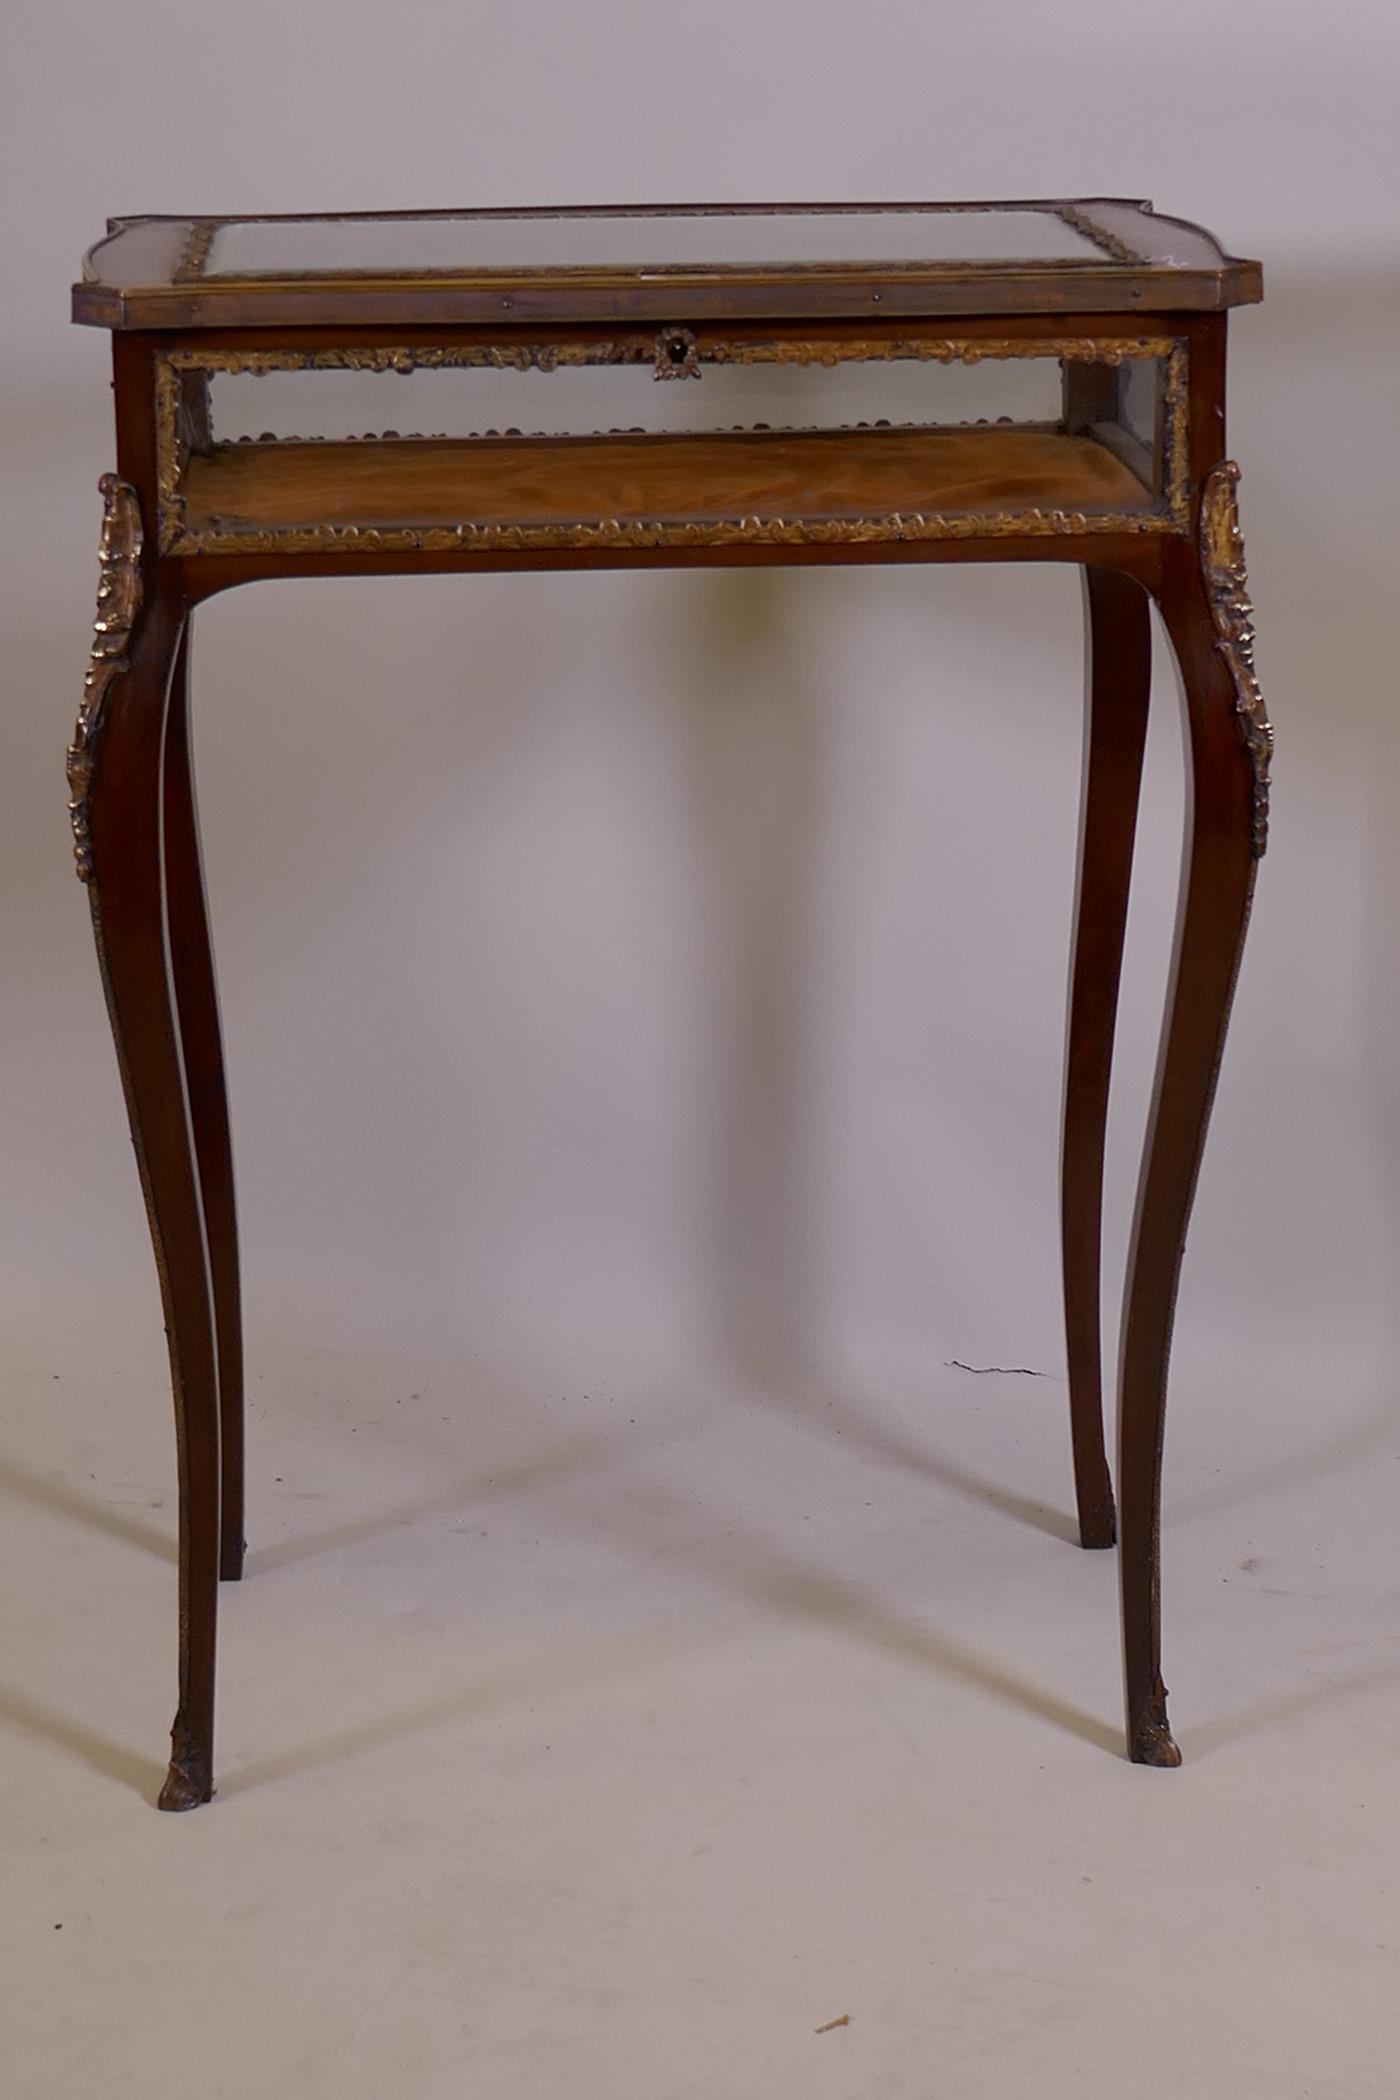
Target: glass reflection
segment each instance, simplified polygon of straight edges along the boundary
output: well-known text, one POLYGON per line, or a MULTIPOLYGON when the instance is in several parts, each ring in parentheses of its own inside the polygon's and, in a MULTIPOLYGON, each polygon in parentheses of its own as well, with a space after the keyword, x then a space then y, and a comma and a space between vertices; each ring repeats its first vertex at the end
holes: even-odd
POLYGON ((921 263, 1104 262, 1105 251, 1048 207, 929 207, 902 210, 840 209, 639 213, 519 214, 223 222, 215 231, 205 276, 357 272, 414 273, 567 270, 665 271, 695 269, 916 265, 921 263))

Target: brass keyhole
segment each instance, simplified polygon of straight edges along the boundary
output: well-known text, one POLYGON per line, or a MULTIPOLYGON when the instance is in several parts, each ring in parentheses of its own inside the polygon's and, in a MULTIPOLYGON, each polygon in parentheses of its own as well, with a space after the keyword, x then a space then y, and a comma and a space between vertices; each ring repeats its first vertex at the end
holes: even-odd
POLYGON ((662 331, 658 338, 654 374, 657 379, 699 378, 701 374, 697 343, 693 333, 687 329, 671 328, 662 331))

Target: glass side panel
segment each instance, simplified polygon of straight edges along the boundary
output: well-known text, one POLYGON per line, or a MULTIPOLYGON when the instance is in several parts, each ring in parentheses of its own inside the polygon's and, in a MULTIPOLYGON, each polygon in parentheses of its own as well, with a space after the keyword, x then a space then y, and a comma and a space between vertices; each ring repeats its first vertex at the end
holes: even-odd
POLYGON ((1130 361, 1124 368, 1119 403, 1119 419, 1129 435, 1148 448, 1155 447, 1158 434, 1157 428, 1160 392, 1159 378, 1160 368, 1155 362, 1130 361))
POLYGON ((207 277, 347 272, 418 273, 565 270, 648 271, 937 264, 941 262, 996 265, 1024 261, 1094 265, 1110 260, 1104 249, 1048 208, 942 208, 887 210, 682 211, 657 213, 519 214, 222 222, 215 232, 203 274, 207 277))

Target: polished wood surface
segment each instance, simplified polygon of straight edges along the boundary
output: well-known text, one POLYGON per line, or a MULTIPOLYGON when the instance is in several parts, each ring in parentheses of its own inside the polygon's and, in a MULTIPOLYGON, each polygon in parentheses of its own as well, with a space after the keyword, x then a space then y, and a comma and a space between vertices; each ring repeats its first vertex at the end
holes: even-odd
MULTIPOLYGON (((1053 560, 1085 570, 1089 656, 1080 864, 1065 1081, 1061 1223, 1074 1473, 1084 1545, 1120 1543, 1128 1754, 1141 1764, 1176 1764, 1161 1675, 1159 1531, 1167 1368, 1182 1249, 1267 817, 1270 732, 1258 687, 1231 466, 1224 462, 1225 319, 1189 308, 1202 278, 1199 228, 1181 234, 1187 260, 1153 264, 1174 293, 1156 306, 1127 295, 1122 257, 1061 267, 1063 415, 1053 424, 746 432, 712 435, 215 443, 208 407, 209 310, 182 336, 180 267, 195 220, 128 224, 104 252, 161 255, 167 274, 158 334, 126 329, 128 292, 90 280, 84 317, 113 325, 118 475, 104 477, 103 567, 91 667, 68 767, 77 864, 87 887, 147 1206, 170 1346, 180 1481, 179 1703, 163 1807, 190 1808, 211 1793, 218 1582, 243 1566, 243 1383, 237 1223, 224 1062, 190 758, 189 628, 193 606, 215 593, 259 578, 707 560, 1053 560), (1103 1435, 1100 1285, 1104 1136, 1148 697, 1148 601, 1157 602, 1185 687, 1192 787, 1173 978, 1130 1260, 1119 1397, 1118 1510, 1103 1435), (1132 429, 1125 340, 1160 343, 1156 437, 1132 429), (469 528, 610 522, 550 540, 472 541, 469 528), (683 544, 647 533, 656 518, 683 526, 683 544), (926 537, 901 528, 916 513, 934 524, 926 537)), ((700 312, 742 323, 771 294, 801 319, 807 340, 773 352, 808 359, 814 337, 858 363, 887 355, 869 312, 890 279, 873 263, 860 272, 759 282, 751 270, 717 271, 667 321, 684 335, 700 312)), ((237 302, 219 306, 224 366, 320 356, 399 369, 405 336, 368 330, 360 290, 321 284, 316 307, 280 281, 254 295, 288 300, 296 325, 239 334, 237 302)), ((958 263, 900 283, 932 313, 961 268, 958 358, 1043 356, 1047 271, 985 268, 977 284, 958 263)), ((499 333, 472 330, 439 285, 375 280, 372 295, 438 324, 439 362, 503 355, 499 333)), ((1214 248, 1213 303, 1247 293, 1214 248)), ((1133 230, 1136 207, 1098 202, 1097 226, 1133 230)), ((543 308, 581 295, 535 273, 543 308)), ((1139 238, 1169 242, 1182 222, 1154 219, 1139 238)), ((625 306, 627 294, 596 277, 581 290, 625 306)), ((561 330, 560 355, 582 339, 561 330)))
POLYGON ((167 957, 169 877, 162 848, 161 785, 170 696, 186 615, 175 591, 158 586, 147 598, 101 738, 101 761, 94 773, 87 807, 95 875, 91 887, 94 930, 161 1284, 175 1404, 178 1460, 180 1629, 179 1702, 161 1807, 180 1809, 208 1798, 212 1785, 215 1650, 222 1487, 218 1365, 201 1178, 187 1113, 177 994, 167 957))
POLYGON ((1114 1037, 1150 692, 1151 650, 1148 594, 1134 578, 1111 570, 1087 566, 1084 572, 1089 669, 1079 876, 1065 1078, 1061 1187, 1063 1284, 1074 1462, 1082 1544, 1106 1548, 1116 1541, 1116 1516, 1103 1427, 1101 1266, 1104 1159, 1114 1037))
POLYGON ((1159 1596, 1161 1488, 1168 1364, 1184 1242, 1258 868, 1253 839, 1255 777, 1236 717, 1236 691, 1222 654, 1195 550, 1177 544, 1163 550, 1156 594, 1181 674, 1188 714, 1191 802, 1184 890, 1178 920, 1172 982, 1135 1224, 1122 1355, 1120 1406, 1120 1567, 1123 1601, 1130 1755, 1139 1762, 1175 1765, 1181 1760, 1168 1724, 1162 1675, 1159 1596))
POLYGON ((233 1163, 218 996, 205 894, 190 744, 189 677, 192 619, 186 618, 172 674, 163 774, 164 876, 171 960, 195 1157, 200 1185, 215 1326, 220 1410, 221 1475, 220 1574, 226 1580, 242 1576, 244 1556, 244 1390, 240 1268, 233 1163))
POLYGON ((1105 447, 1088 438, 1018 428, 864 431, 857 449, 847 431, 699 436, 297 443, 224 445, 191 460, 185 486, 190 526, 237 519, 256 524, 452 525, 462 521, 560 523, 591 519, 824 518, 946 511, 1018 511, 1040 507, 1146 513, 1153 509, 1153 493, 1105 447))

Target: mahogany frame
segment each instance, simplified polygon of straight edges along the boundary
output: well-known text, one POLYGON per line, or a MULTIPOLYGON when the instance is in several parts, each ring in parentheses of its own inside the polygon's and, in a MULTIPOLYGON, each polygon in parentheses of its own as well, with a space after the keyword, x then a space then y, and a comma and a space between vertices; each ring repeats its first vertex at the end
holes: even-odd
MULTIPOLYGON (((1160 1667, 1160 1494, 1168 1359, 1184 1240, 1267 821, 1271 732, 1259 690, 1235 499, 1237 470, 1224 456, 1226 321, 1222 312, 1128 310, 1007 313, 997 306, 946 325, 960 356, 1026 355, 1049 342, 1064 361, 1067 422, 1083 425, 1100 410, 1104 370, 1131 340, 1160 342, 1172 369, 1170 470, 1161 505, 1145 520, 1068 509, 927 519, 856 517, 846 530, 801 532, 762 514, 671 535, 634 520, 584 520, 556 537, 190 531, 180 505, 185 457, 210 441, 193 377, 244 357, 313 362, 378 349, 462 359, 542 336, 459 322, 118 330, 114 336, 117 473, 103 478, 106 506, 96 638, 69 769, 77 863, 87 891, 149 1218, 169 1338, 179 1454, 179 1702, 162 1808, 188 1809, 212 1794, 217 1588, 243 1572, 243 1396, 238 1239, 221 1036, 190 764, 188 638, 192 610, 216 593, 270 577, 832 562, 1059 561, 1084 571, 1090 660, 1080 861, 1063 1119, 1062 1238, 1073 1457, 1082 1543, 1103 1548, 1120 1539, 1128 1754, 1149 1766, 1177 1764, 1160 1667), (1134 1228, 1120 1367, 1117 1509, 1103 1434, 1100 1275, 1105 1123, 1148 701, 1151 603, 1156 602, 1181 671, 1189 731, 1191 791, 1172 983, 1134 1228)), ((843 356, 867 355, 909 324, 816 316, 793 336, 843 356)), ((587 327, 552 326, 545 338, 559 355, 593 339, 587 327)), ((726 335, 751 346, 775 330, 749 315, 726 335)), ((860 432, 850 432, 851 474, 861 473, 860 432)))

